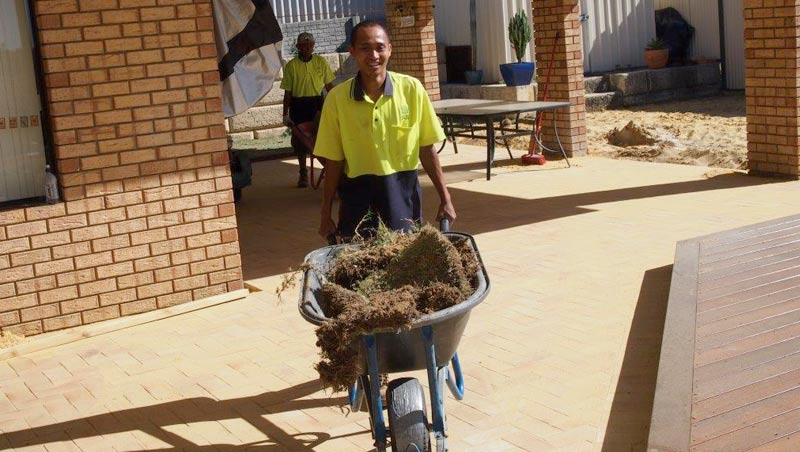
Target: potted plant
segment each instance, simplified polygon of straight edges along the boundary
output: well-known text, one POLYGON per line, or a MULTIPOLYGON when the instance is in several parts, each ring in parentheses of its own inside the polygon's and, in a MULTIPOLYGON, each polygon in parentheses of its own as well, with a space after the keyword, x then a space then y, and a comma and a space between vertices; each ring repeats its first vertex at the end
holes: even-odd
POLYGON ((667 65, 669 58, 669 50, 664 42, 660 39, 656 37, 649 41, 645 49, 644 55, 647 67, 651 69, 659 69, 664 67, 667 65))
POLYGON ((507 86, 518 86, 530 84, 535 70, 535 63, 522 62, 527 47, 531 40, 532 36, 531 23, 524 10, 520 10, 510 19, 508 27, 509 41, 514 49, 517 60, 515 63, 500 64, 500 70, 503 78, 507 86))

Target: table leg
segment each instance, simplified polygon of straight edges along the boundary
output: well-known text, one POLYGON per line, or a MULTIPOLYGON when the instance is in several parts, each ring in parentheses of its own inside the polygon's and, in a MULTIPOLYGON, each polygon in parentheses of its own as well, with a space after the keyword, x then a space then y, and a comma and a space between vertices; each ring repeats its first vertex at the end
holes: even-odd
POLYGON ((491 168, 494 160, 495 142, 496 136, 494 126, 493 118, 487 118, 487 156, 486 177, 487 181, 491 179, 491 168))

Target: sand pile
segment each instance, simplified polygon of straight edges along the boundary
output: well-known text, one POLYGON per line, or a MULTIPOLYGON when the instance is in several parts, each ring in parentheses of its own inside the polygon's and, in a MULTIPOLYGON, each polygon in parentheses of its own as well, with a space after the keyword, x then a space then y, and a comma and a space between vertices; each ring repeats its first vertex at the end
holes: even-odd
POLYGON ((321 351, 321 359, 316 367, 324 384, 337 391, 345 390, 355 381, 360 371, 355 341, 362 335, 376 329, 389 328, 400 330, 408 326, 417 318, 425 314, 448 308, 468 298, 474 290, 473 285, 478 269, 477 259, 467 240, 452 241, 431 226, 425 226, 416 234, 403 234, 381 229, 375 238, 364 242, 360 247, 346 248, 337 258, 326 275, 329 282, 322 287, 325 316, 331 319, 317 329, 317 343, 321 351))
POLYGON ((621 129, 615 128, 607 134, 607 140, 610 144, 621 147, 629 147, 655 144, 656 140, 650 132, 631 121, 621 129))
POLYGON ((586 120, 590 154, 610 157, 669 163, 675 163, 735 169, 747 169, 747 158, 746 105, 743 93, 732 92, 713 97, 655 104, 627 109, 588 112, 586 120), (655 143, 627 146, 625 140, 618 144, 609 141, 609 136, 616 129, 625 128, 631 121, 653 139, 655 143))

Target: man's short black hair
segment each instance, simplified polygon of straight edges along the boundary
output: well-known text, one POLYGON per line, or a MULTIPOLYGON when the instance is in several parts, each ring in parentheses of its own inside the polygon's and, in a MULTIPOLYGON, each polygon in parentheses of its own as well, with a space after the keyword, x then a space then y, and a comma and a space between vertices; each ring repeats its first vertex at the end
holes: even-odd
POLYGON ((371 20, 365 20, 355 25, 351 31, 350 36, 350 45, 355 47, 356 40, 359 30, 366 28, 373 27, 380 27, 384 32, 389 39, 389 34, 385 26, 381 23, 377 21, 371 20))

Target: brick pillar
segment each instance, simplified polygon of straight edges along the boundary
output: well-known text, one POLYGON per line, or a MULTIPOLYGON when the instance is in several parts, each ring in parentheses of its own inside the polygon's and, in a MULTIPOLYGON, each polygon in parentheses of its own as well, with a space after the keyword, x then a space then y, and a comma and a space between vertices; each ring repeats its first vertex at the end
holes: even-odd
MULTIPOLYGON (((585 117, 586 115, 581 27, 579 17, 579 2, 575 0, 532 0, 532 13, 534 26, 535 54, 537 70, 538 93, 541 101, 548 66, 554 57, 547 100, 570 102, 573 106, 568 110, 562 110, 557 113, 558 132, 565 149, 569 155, 585 155, 588 147, 587 143, 585 117), (553 56, 553 45, 557 32, 559 36, 553 56)), ((543 117, 543 140, 551 147, 555 142, 552 125, 552 116, 548 114, 543 117)))
POLYGON ((56 160, 64 201, 53 205, 13 209, 0 212, 0 328, 30 335, 161 308, 243 288, 241 265, 219 85, 210 0, 172 0, 154 8, 156 1, 38 0, 34 4, 56 160))
POLYGON ((800 0, 786 0, 781 2, 745 1, 746 94, 747 106, 748 162, 751 174, 773 176, 797 179, 800 175, 800 100, 800 49, 797 44, 800 37, 800 0))
POLYGON ((438 100, 440 96, 434 23, 433 0, 386 0, 385 5, 387 26, 393 46, 393 50, 390 65, 391 70, 416 77, 422 82, 432 100, 438 100), (407 21, 413 16, 413 26, 402 21, 407 21))

